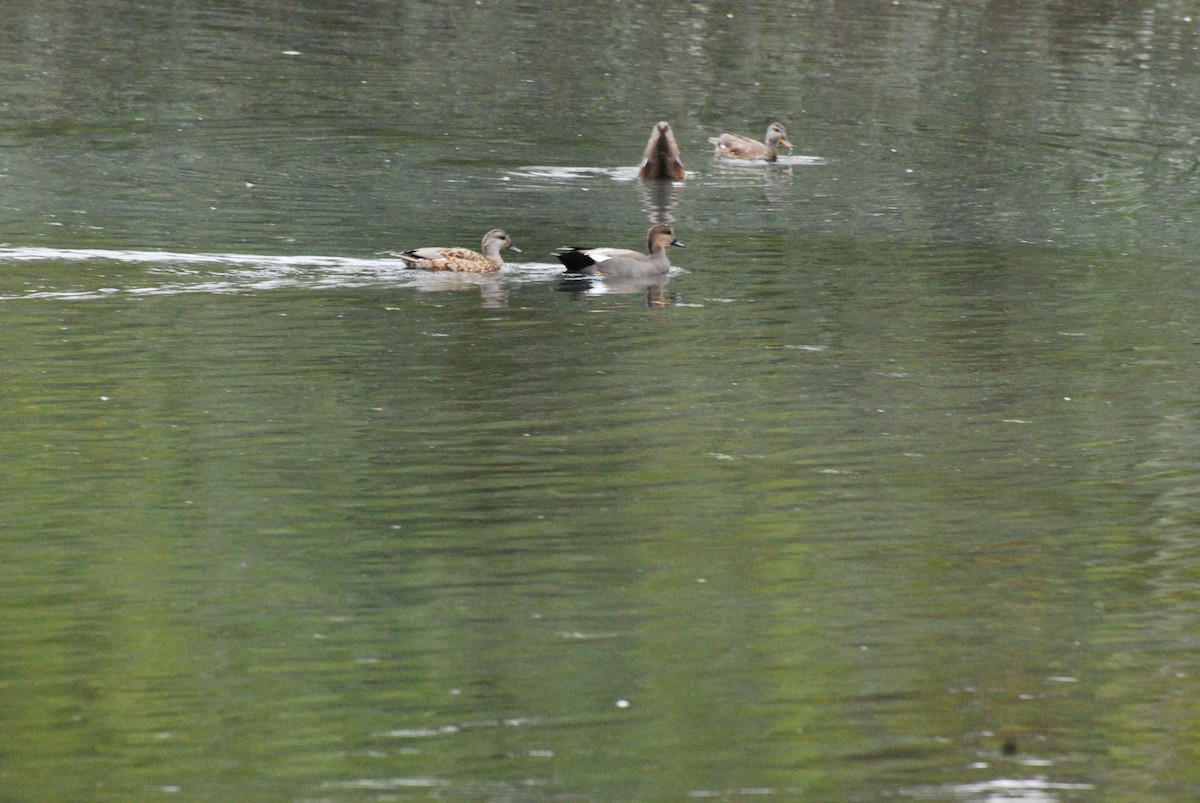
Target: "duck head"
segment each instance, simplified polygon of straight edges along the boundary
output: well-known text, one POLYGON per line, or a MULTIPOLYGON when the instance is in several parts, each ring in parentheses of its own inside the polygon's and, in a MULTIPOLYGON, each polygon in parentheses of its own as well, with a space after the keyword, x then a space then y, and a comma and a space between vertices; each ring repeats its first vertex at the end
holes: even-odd
POLYGON ((492 229, 485 234, 482 241, 483 249, 485 253, 489 250, 489 245, 494 244, 497 251, 502 248, 518 253, 522 253, 521 249, 513 244, 511 237, 504 229, 492 229))
POLYGON ((685 247, 683 243, 676 239, 673 229, 669 226, 664 224, 657 224, 650 229, 648 233, 648 252, 653 253, 663 250, 668 246, 685 247))
POLYGON ((766 138, 766 143, 773 148, 777 144, 782 145, 790 150, 794 147, 787 138, 786 131, 783 125, 778 122, 773 122, 767 127, 766 138))

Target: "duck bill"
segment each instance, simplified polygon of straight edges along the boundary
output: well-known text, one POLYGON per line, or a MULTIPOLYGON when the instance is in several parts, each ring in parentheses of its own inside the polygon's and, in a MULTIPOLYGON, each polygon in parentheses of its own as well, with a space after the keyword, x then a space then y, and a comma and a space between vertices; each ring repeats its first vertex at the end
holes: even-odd
POLYGON ((514 245, 510 245, 505 248, 510 251, 517 253, 523 253, 522 249, 514 245))
POLYGON ((671 246, 683 248, 685 246, 680 240, 674 239, 670 244, 671 246))
POLYGON ((790 142, 786 137, 781 137, 778 144, 790 150, 792 150, 794 146, 790 142))

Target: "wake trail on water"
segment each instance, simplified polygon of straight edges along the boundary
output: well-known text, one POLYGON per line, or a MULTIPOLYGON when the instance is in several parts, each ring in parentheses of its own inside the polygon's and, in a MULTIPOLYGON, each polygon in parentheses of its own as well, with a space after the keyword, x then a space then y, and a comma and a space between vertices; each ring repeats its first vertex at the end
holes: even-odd
POLYGON ((78 299, 106 298, 115 295, 173 295, 187 293, 241 293, 289 288, 323 289, 380 286, 400 286, 432 291, 490 285, 502 282, 541 281, 561 273, 561 265, 546 263, 506 264, 498 274, 465 274, 411 270, 394 257, 361 258, 314 255, 268 255, 225 253, 193 253, 152 250, 94 249, 60 249, 40 247, 0 247, 0 265, 48 262, 106 266, 119 265, 142 266, 142 270, 128 277, 85 273, 71 276, 70 287, 54 287, 55 279, 25 279, 26 289, 19 290, 0 282, 0 301, 41 298, 78 299), (104 286, 86 286, 101 281, 104 286), (161 277, 162 281, 145 281, 161 277))

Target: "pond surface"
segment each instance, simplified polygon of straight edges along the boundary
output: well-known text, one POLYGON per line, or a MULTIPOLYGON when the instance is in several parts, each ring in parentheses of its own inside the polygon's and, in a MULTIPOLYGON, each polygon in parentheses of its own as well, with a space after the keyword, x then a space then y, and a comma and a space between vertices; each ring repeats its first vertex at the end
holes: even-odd
POLYGON ((1200 103, 1200 12, 1192 3, 776 2, 705 3, 100 2, 87 11, 30 0, 0 9, 0 435, 4 456, 0 535, 0 798, 15 800, 1186 800, 1200 798, 1200 239, 1195 119, 1200 103), (550 251, 564 244, 641 247, 651 221, 670 219, 681 241, 668 282, 652 286, 563 279, 550 251), (499 225, 525 250, 497 276, 406 273, 388 251, 427 245, 474 245, 499 225), (705 139, 726 129, 757 136, 778 118, 796 147, 775 165, 718 165, 705 139), (642 185, 633 169, 657 120, 671 120, 690 175, 680 184, 642 185))

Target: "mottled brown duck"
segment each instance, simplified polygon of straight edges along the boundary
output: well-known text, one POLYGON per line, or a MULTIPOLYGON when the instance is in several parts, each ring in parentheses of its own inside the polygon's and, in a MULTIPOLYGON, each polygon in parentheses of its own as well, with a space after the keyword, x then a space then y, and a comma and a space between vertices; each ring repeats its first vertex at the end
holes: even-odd
POLYGON ((709 142, 716 146, 716 155, 720 158, 740 160, 762 161, 775 162, 778 156, 776 146, 781 145, 789 149, 793 147, 788 139, 784 125, 773 121, 766 130, 765 143, 741 135, 730 133, 722 133, 718 136, 709 138, 709 142))
POLYGON ((478 273, 486 273, 498 271, 504 265, 500 249, 506 249, 521 254, 521 249, 514 245, 509 234, 501 229, 492 229, 485 234, 482 240, 482 253, 461 247, 425 247, 392 254, 405 262, 407 267, 434 271, 444 271, 478 273))

